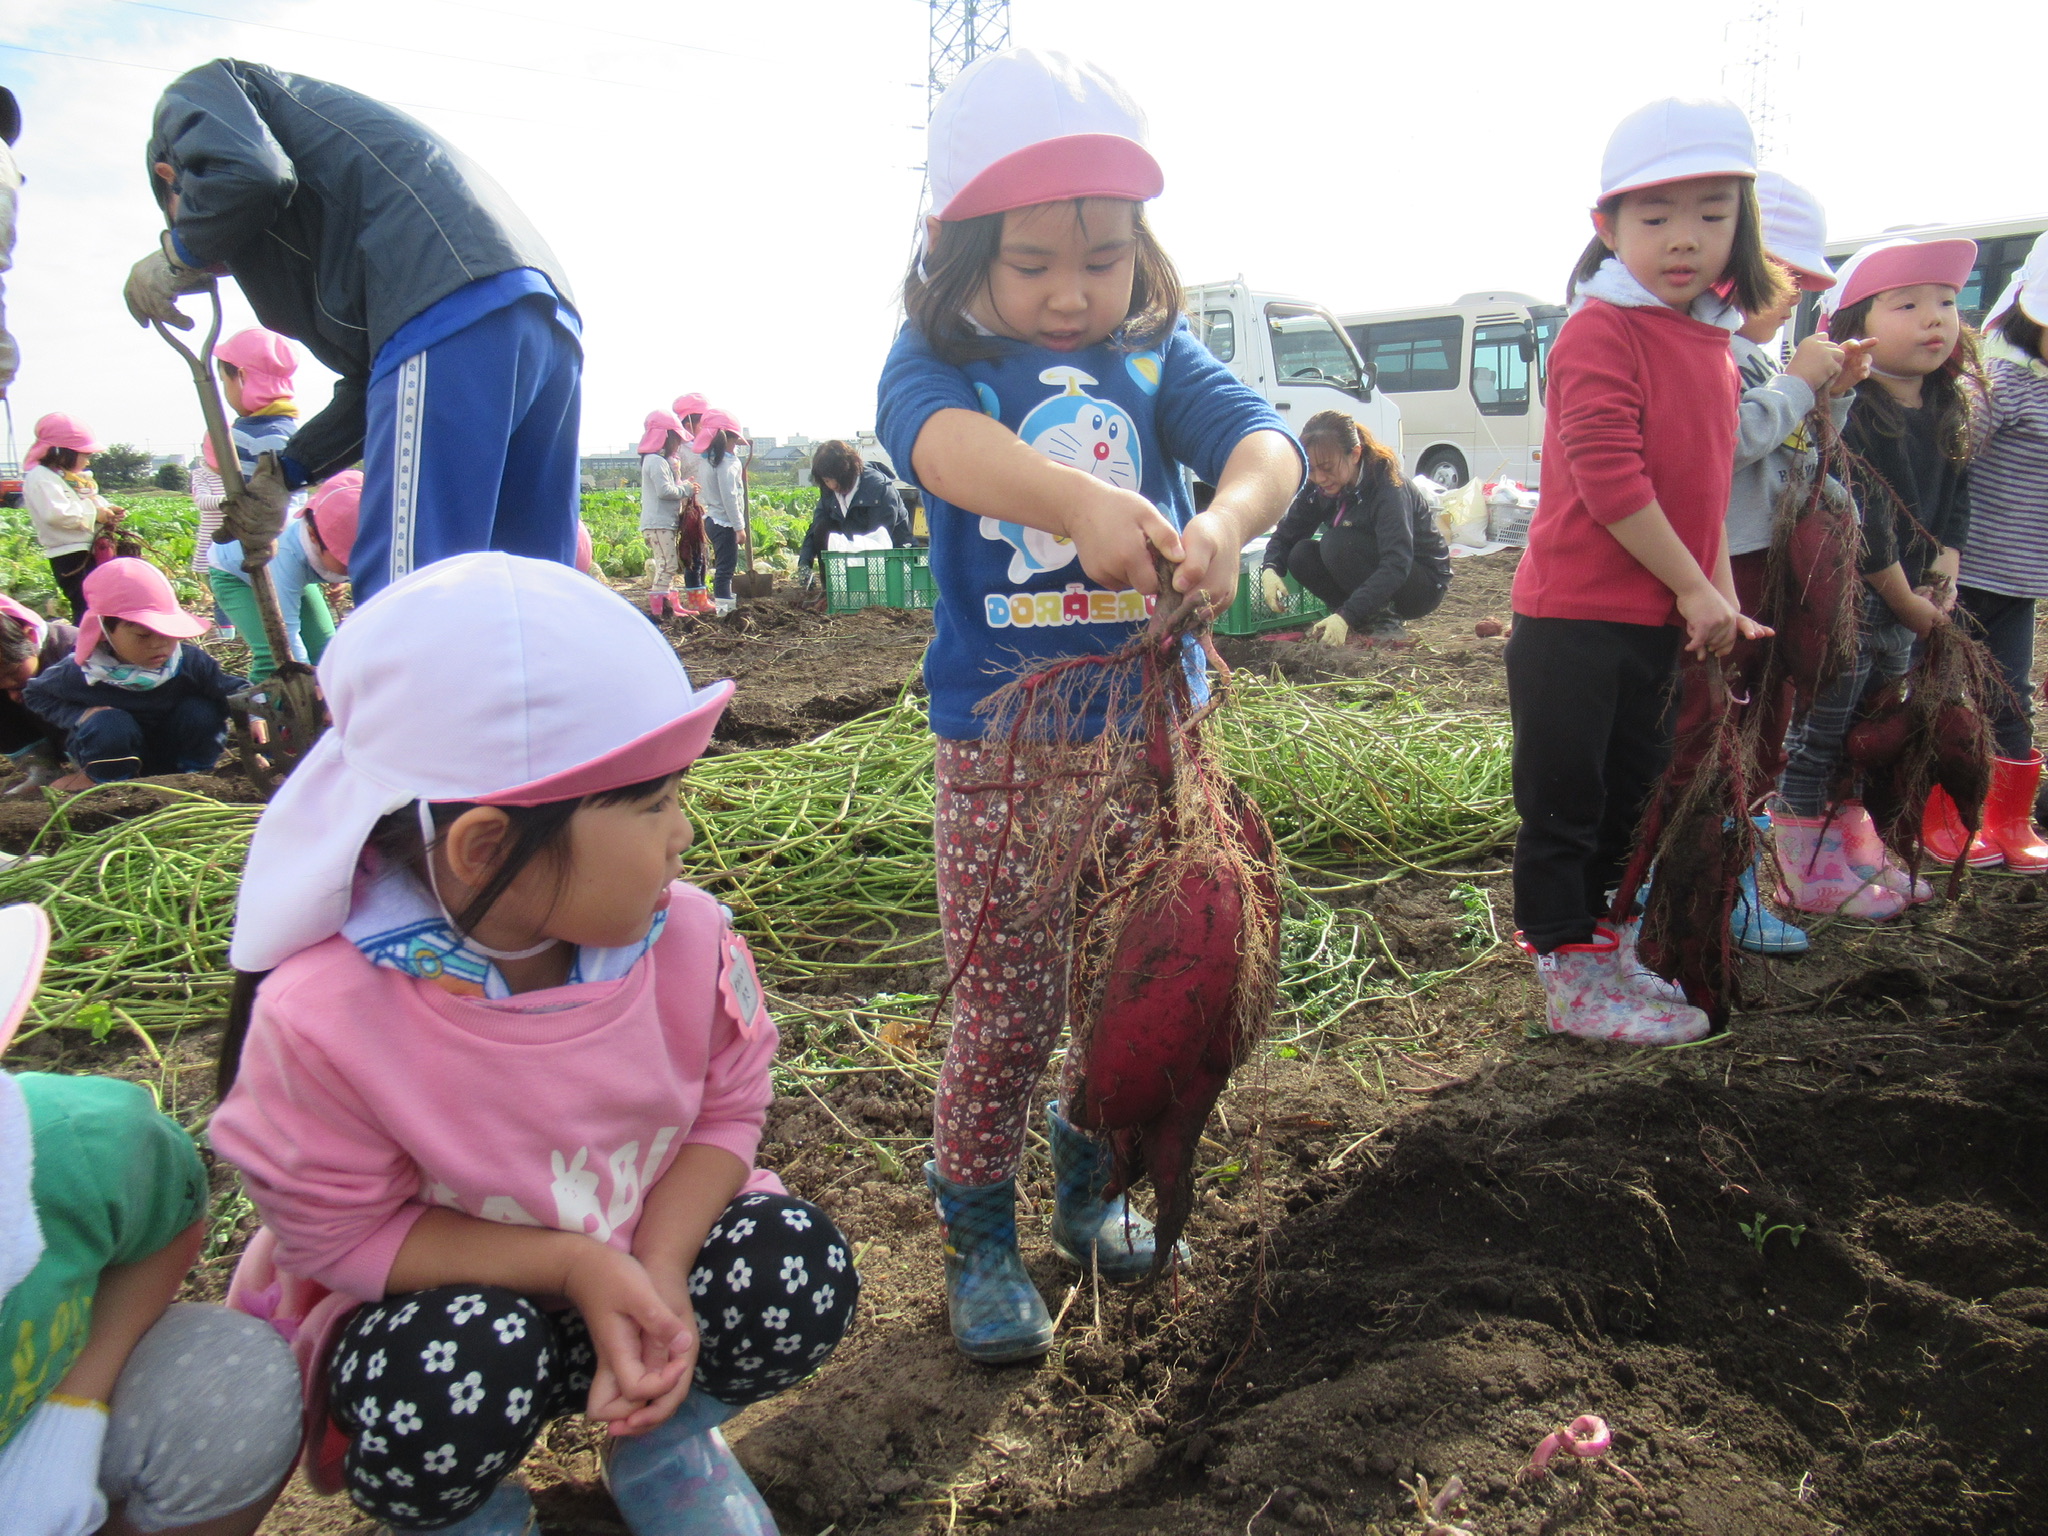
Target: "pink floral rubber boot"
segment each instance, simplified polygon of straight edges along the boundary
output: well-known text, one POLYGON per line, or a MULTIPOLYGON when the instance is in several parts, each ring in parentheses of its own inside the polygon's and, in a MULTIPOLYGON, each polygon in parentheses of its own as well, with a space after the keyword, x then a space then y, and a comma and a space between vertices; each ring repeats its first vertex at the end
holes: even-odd
POLYGON ((1588 943, 1567 945, 1534 957, 1544 994, 1548 1032, 1643 1046, 1671 1046, 1689 1043, 1705 1037, 1712 1028, 1705 1012, 1691 1006, 1647 997, 1633 985, 1623 965, 1619 940, 1612 930, 1599 930, 1588 943))
POLYGON ((1655 1002, 1685 1004, 1687 1000, 1681 986, 1651 971, 1638 955, 1641 925, 1641 917, 1634 917, 1621 924, 1601 923, 1595 932, 1611 933, 1617 941, 1619 959, 1622 971, 1637 992, 1655 1002))
POLYGON ((1884 921, 1906 910, 1909 896, 1882 882, 1878 866, 1857 866, 1847 856, 1841 817, 1801 817, 1774 811, 1771 818, 1776 863, 1780 874, 1779 901, 1801 912, 1829 915, 1836 913, 1870 921, 1884 921))
POLYGON ((1875 868, 1881 884, 1905 896, 1912 905, 1931 901, 1936 893, 1928 881, 1916 878, 1898 862, 1884 841, 1867 809, 1860 801, 1844 801, 1836 808, 1836 819, 1843 832, 1845 855, 1854 868, 1875 868))

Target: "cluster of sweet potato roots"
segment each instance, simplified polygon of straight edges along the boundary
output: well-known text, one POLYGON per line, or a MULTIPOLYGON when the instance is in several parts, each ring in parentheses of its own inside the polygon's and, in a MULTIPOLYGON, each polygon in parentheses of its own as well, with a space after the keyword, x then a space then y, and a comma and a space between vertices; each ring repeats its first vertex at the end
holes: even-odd
MULTIPOLYGON (((1858 512, 1842 487, 1852 483, 1852 457, 1822 409, 1807 423, 1820 449, 1818 470, 1808 481, 1791 483, 1780 496, 1758 620, 1776 632, 1770 641, 1742 642, 1728 658, 1684 656, 1673 689, 1673 754, 1645 809, 1638 841, 1610 913, 1623 920, 1641 906, 1640 954, 1651 970, 1676 982, 1721 1030, 1739 998, 1731 920, 1741 873, 1756 861, 1760 842, 1751 815, 1774 790, 1787 725, 1856 664, 1862 605, 1858 512)), ((1993 672, 1983 647, 1951 622, 1934 628, 1904 679, 1864 701, 1846 746, 1834 801, 1861 797, 1900 863, 1917 873, 1921 860, 1921 826, 1929 791, 1937 785, 1949 792, 1966 827, 1978 828, 1989 783, 1991 748, 1985 706, 1993 672)), ((1890 495, 1876 475, 1853 478, 1864 494, 1890 495)))

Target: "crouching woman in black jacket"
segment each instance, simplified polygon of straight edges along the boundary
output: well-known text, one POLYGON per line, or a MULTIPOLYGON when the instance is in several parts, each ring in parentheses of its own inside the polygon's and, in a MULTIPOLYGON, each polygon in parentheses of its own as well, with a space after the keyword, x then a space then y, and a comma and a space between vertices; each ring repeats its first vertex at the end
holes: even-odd
POLYGON ((811 586, 813 566, 822 552, 905 546, 911 541, 910 516, 889 477, 879 469, 866 465, 858 451, 845 441, 831 440, 820 445, 812 461, 812 477, 819 489, 819 500, 808 532, 797 555, 799 579, 811 586))
POLYGON ((1283 574, 1289 574, 1334 611, 1309 633, 1324 644, 1412 645, 1403 620, 1422 617, 1439 607, 1451 578, 1450 555, 1427 501, 1402 475, 1397 456, 1341 411, 1330 410, 1312 416, 1299 436, 1310 463, 1309 480, 1267 541, 1260 589, 1269 608, 1278 611, 1287 605, 1283 574))

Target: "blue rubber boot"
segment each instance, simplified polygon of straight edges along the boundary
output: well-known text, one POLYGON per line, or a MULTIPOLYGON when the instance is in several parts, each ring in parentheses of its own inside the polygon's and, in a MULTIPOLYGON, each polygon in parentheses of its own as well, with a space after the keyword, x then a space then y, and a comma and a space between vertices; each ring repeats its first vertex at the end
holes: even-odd
MULTIPOLYGON (((1738 947, 1747 952, 1769 956, 1787 956, 1805 954, 1811 946, 1806 931, 1780 917, 1764 905, 1760 894, 1757 870, 1767 853, 1760 849, 1756 860, 1741 876, 1735 903, 1731 910, 1731 932, 1738 947)), ((1753 818, 1758 828, 1768 835, 1771 823, 1769 817, 1753 818)))
POLYGON ((958 1347, 968 1358, 984 1363, 1006 1363, 1040 1356, 1050 1348, 1053 1336, 1051 1318, 1020 1257, 1015 1216, 1015 1178, 984 1186, 959 1186, 939 1176, 935 1163, 927 1162, 924 1170, 942 1221, 949 1320, 958 1347))
POLYGON ((605 1470, 605 1482, 632 1536, 775 1536, 777 1528, 770 1511, 716 1427, 738 1410, 694 1388, 667 1421, 644 1433, 615 1440, 605 1470))
MULTIPOLYGON (((435 1536, 537 1536, 540 1529, 534 1507, 527 1491, 508 1479, 499 1483, 484 1504, 455 1524, 438 1528, 435 1536)), ((389 1533, 394 1528, 384 1525, 379 1531, 389 1533)))
MULTIPOLYGON (((1056 1103, 1047 1106, 1047 1117, 1056 1195, 1050 1236, 1057 1253, 1086 1273, 1096 1266, 1103 1278, 1114 1281, 1140 1280, 1151 1274, 1156 1248, 1152 1223, 1130 1207, 1126 1197, 1104 1198, 1103 1191, 1112 1173, 1112 1154, 1099 1140, 1065 1122, 1056 1103)), ((1189 1254, 1184 1243, 1176 1245, 1176 1258, 1185 1263, 1189 1254)))

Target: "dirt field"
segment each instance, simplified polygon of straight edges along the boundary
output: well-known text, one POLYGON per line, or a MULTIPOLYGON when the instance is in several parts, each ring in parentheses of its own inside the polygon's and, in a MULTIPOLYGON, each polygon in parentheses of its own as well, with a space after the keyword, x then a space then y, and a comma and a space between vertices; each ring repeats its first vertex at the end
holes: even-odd
MULTIPOLYGON (((2048 1531, 2048 882, 1978 874, 1962 894, 1881 929, 1842 921, 1819 932, 1811 958, 1747 969, 1748 1002, 1726 1038, 1659 1054, 1525 1037, 1541 1009, 1527 963, 1505 945, 1507 890, 1497 868, 1363 884, 1342 899, 1371 934, 1384 996, 1313 1033, 1275 1041, 1229 1091, 1204 1143, 1191 1268, 1159 1289, 1095 1291, 1061 1270, 1043 1235, 1052 1190, 1040 1143, 1025 1168, 1025 1256, 1062 1325, 1046 1362, 994 1371, 965 1363, 946 1335, 937 1234, 920 1176, 940 1037, 907 1058, 814 1013, 830 1000, 778 987, 792 1091, 775 1102, 760 1157, 839 1220, 855 1243, 865 1297, 856 1331, 813 1383, 743 1414, 727 1431, 789 1533, 903 1536, 1003 1525, 1020 1532, 1275 1536, 1284 1531, 1421 1536, 1414 1487, 1461 1477, 1474 1535, 2010 1532, 2048 1531), (1616 1433, 1609 1458, 1526 1484, 1516 1474, 1544 1434, 1583 1412, 1605 1415, 1616 1433), (805 1068, 826 1049, 855 1068, 805 1068)), ((694 679, 738 676, 742 691, 722 738, 734 747, 797 739, 889 699, 912 672, 929 627, 922 616, 869 613, 826 622, 769 603, 728 620, 671 623, 694 679)), ((1467 562, 1413 653, 1342 652, 1271 640, 1226 642, 1231 662, 1306 678, 1336 674, 1499 708, 1501 642, 1473 637, 1475 618, 1506 615, 1512 555, 1467 562)), ((561 1422, 527 1465, 550 1532, 618 1533, 581 1424, 561 1422)), ((341 1504, 291 1492, 265 1530, 309 1536, 365 1530, 341 1504)), ((172 1043, 174 1098, 197 1107, 211 1030, 172 1043)), ((65 1067, 121 1068, 112 1042, 53 1058, 65 1067)), ((217 1256, 196 1289, 216 1293, 232 1255, 217 1256)), ((876 985, 926 990, 929 965, 876 985)))

